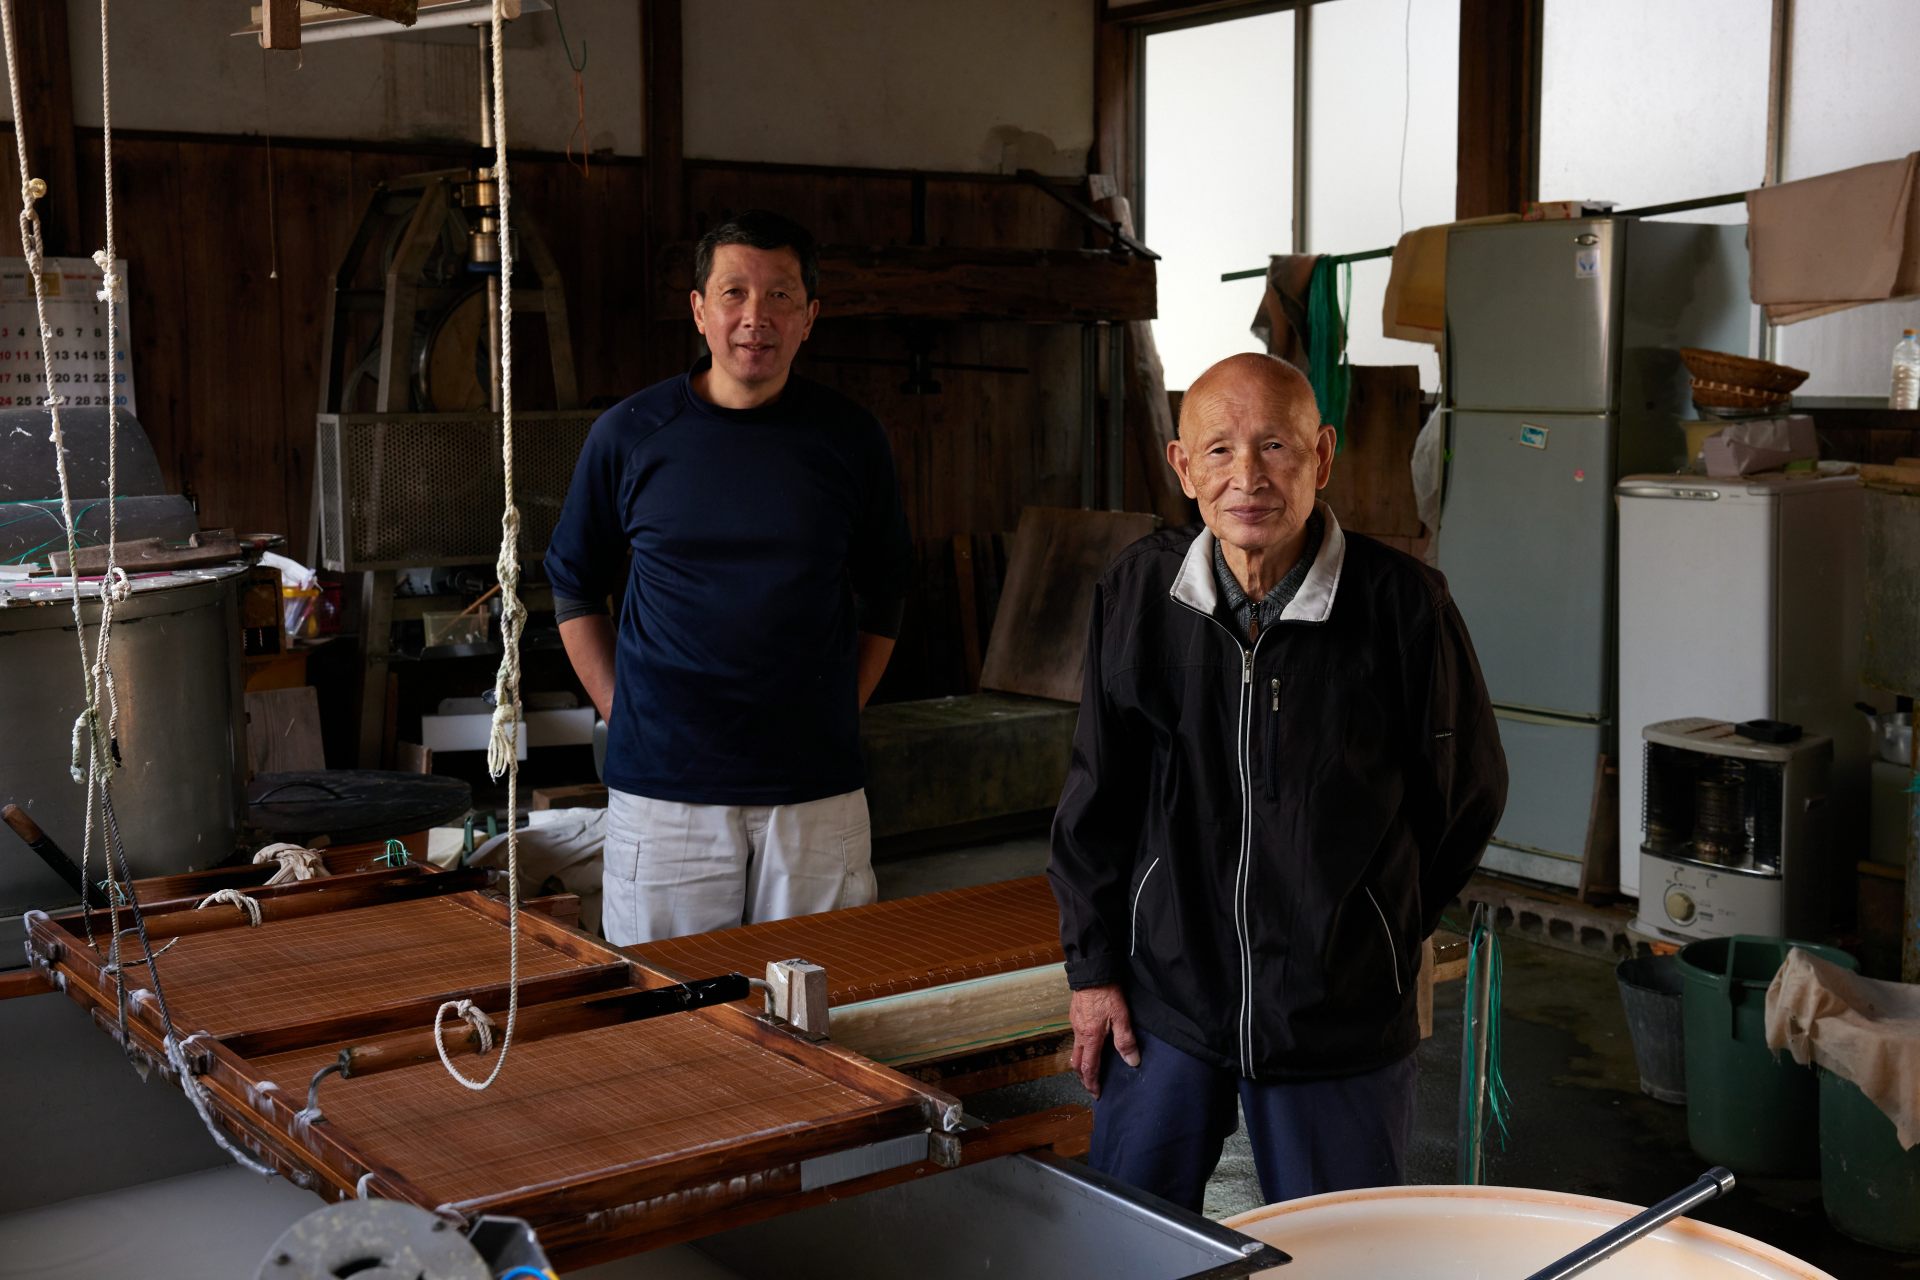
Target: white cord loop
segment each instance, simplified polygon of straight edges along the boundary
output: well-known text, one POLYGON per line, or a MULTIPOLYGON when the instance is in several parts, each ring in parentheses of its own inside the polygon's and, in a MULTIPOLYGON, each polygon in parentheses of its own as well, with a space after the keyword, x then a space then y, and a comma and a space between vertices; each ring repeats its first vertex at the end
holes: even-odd
POLYGON ((262 923, 262 909, 256 900, 233 888, 226 888, 209 895, 196 906, 195 910, 201 910, 215 904, 231 905, 239 909, 247 916, 249 927, 259 927, 262 923))
POLYGON ((500 328, 501 425, 504 498, 501 545, 496 565, 501 589, 502 659, 495 685, 495 707, 488 749, 489 771, 495 779, 506 776, 509 943, 509 1000, 500 1052, 485 1079, 473 1080, 454 1066, 440 1033, 446 1014, 462 1002, 442 1003, 433 1022, 436 1048, 442 1065, 467 1090, 483 1091, 497 1079, 508 1055, 517 1019, 519 970, 518 833, 517 829, 518 731, 520 720, 520 638, 527 611, 518 596, 519 570, 517 551, 520 517, 514 499, 511 320, 513 295, 509 181, 504 88, 504 38, 502 0, 492 0, 492 109, 495 150, 493 172, 498 194, 498 248, 501 272, 499 313, 494 321, 500 328))
POLYGON ((465 1021, 471 1029, 476 1041, 476 1053, 483 1056, 491 1051, 493 1045, 494 1021, 470 999, 461 1000, 444 1002, 436 1016, 436 1037, 440 1034, 438 1029, 442 1018, 449 1010, 455 1018, 465 1021))

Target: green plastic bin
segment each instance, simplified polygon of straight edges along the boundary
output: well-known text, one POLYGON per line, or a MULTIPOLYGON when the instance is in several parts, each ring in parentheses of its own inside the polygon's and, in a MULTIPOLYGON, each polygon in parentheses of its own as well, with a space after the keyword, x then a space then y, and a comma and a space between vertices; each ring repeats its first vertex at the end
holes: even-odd
POLYGON ((1767 1048, 1765 1030, 1766 991, 1790 949, 1798 947, 1851 971, 1857 969, 1856 959, 1837 949, 1780 938, 1739 935, 1691 943, 1680 950, 1689 1141, 1701 1159, 1748 1174, 1812 1175, 1819 1164, 1817 1081, 1811 1069, 1767 1048))
POLYGON ((1818 1073, 1821 1178, 1824 1208, 1831 1225, 1848 1236, 1883 1249, 1920 1254, 1920 1147, 1907 1151, 1900 1146, 1893 1121, 1852 1082, 1821 1068, 1818 1073))

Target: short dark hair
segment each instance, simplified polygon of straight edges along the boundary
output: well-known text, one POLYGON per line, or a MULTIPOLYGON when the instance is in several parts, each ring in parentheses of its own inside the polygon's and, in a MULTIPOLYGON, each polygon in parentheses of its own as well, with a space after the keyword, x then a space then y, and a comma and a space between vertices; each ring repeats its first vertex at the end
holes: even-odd
POLYGON ((776 213, 755 209, 734 215, 709 230, 697 243, 694 260, 695 289, 704 294, 711 274, 715 253, 722 245, 741 245, 765 251, 784 249, 792 251, 798 260, 805 292, 809 300, 817 298, 818 256, 816 243, 811 233, 794 221, 776 213))

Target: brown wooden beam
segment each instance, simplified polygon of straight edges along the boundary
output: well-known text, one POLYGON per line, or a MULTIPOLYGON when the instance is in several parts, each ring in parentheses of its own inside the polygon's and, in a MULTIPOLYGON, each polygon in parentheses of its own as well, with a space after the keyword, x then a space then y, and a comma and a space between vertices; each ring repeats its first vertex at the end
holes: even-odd
POLYGON ((686 210, 684 158, 684 77, 682 51, 682 12, 680 0, 648 0, 642 14, 644 118, 643 150, 648 170, 649 190, 648 225, 655 238, 650 247, 655 249, 685 236, 692 230, 685 226, 686 210))
MULTIPOLYGON (((1156 314, 1156 264, 1144 259, 1119 260, 1097 251, 988 249, 896 245, 872 247, 821 246, 819 291, 825 319, 904 317, 943 320, 1010 321, 1029 323, 1076 323, 1151 319, 1156 314)), ((654 314, 660 321, 685 317, 691 278, 691 246, 683 242, 664 251, 654 314)))
POLYGON ((14 21, 19 62, 21 112, 27 126, 22 130, 17 120, 14 127, 17 142, 25 149, 28 174, 44 180, 48 189, 37 205, 45 250, 49 255, 76 256, 84 254, 78 202, 75 135, 67 5, 57 0, 5 0, 15 5, 14 21))
MULTIPOLYGON (((643 284, 650 298, 662 294, 662 257, 668 246, 690 235, 684 143, 684 90, 682 9, 680 0, 646 0, 641 16, 644 110, 643 151, 647 174, 645 214, 642 227, 645 277, 643 284)), ((683 357, 688 311, 684 284, 676 309, 654 312, 646 345, 648 381, 664 378, 686 367, 683 357)))
POLYGON ((1539 78, 1543 0, 1460 0, 1456 217, 1467 218, 1519 211, 1538 194, 1539 78))
MULTIPOLYGON (((1137 202, 1134 167, 1136 97, 1135 36, 1129 28, 1097 16, 1094 57, 1094 143, 1087 171, 1112 177, 1119 194, 1137 202)), ((1104 14, 1105 0, 1093 0, 1100 12, 1104 14)))

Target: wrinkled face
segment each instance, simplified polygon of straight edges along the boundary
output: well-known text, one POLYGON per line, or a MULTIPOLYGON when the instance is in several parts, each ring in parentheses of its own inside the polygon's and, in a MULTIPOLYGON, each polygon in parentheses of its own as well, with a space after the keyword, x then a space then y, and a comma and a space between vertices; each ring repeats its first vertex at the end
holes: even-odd
POLYGON ((1188 496, 1196 499, 1205 525, 1225 544, 1253 554, 1278 549, 1300 536, 1314 507, 1316 491, 1330 479, 1335 441, 1334 429, 1321 425, 1311 392, 1302 378, 1297 385, 1257 375, 1197 383, 1183 402, 1179 438, 1169 444, 1168 455, 1188 496))
POLYGON ((782 386, 818 311, 818 303, 806 298, 798 256, 790 249, 763 250, 744 245, 719 245, 704 289, 693 290, 690 299, 694 322, 709 344, 716 374, 746 389, 782 386))

